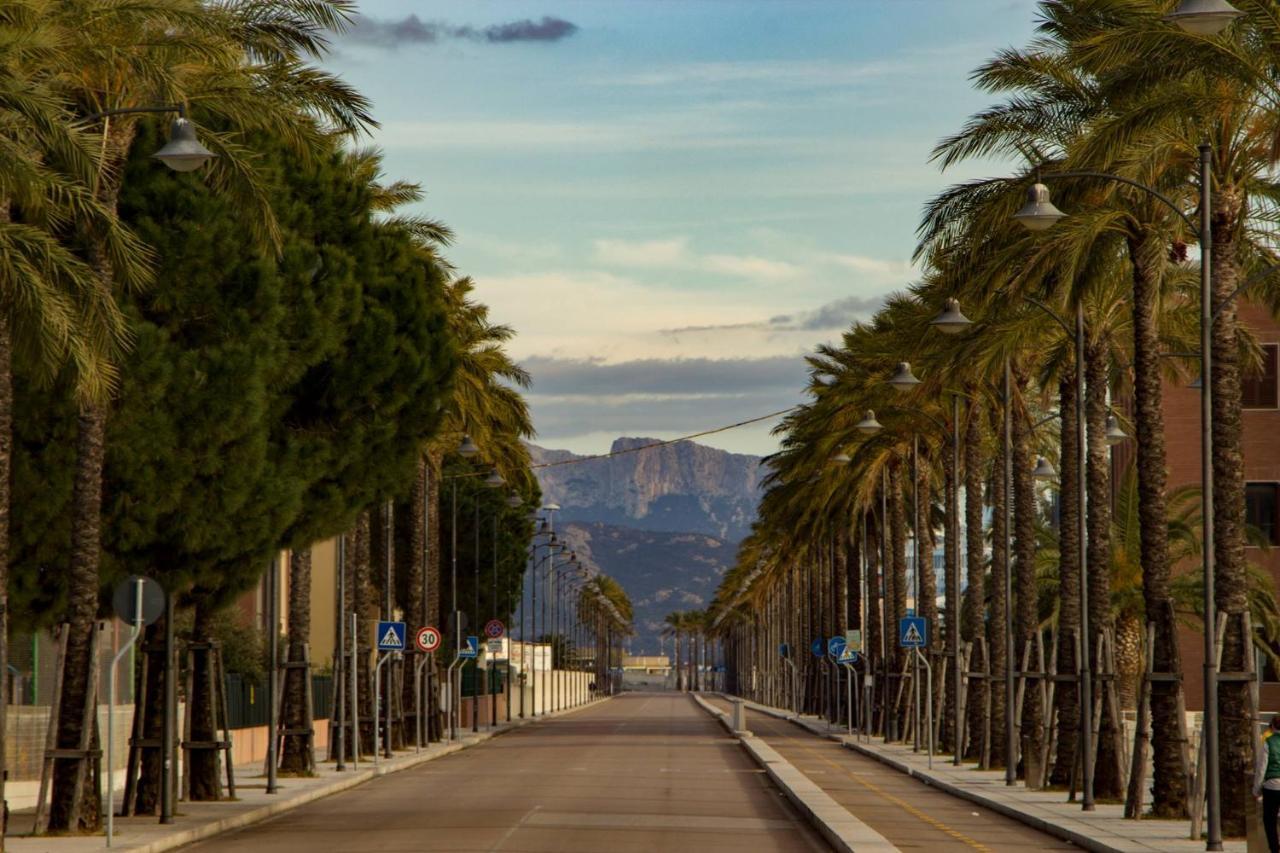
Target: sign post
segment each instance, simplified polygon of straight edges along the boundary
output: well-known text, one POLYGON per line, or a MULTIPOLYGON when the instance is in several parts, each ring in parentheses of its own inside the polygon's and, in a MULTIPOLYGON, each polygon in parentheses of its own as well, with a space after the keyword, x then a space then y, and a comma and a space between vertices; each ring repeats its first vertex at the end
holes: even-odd
MULTIPOLYGON (((404 622, 386 621, 378 621, 375 638, 377 650, 380 654, 375 669, 373 726, 374 730, 374 764, 378 763, 381 744, 379 724, 380 720, 381 682, 381 671, 384 664, 395 656, 402 654, 406 646, 406 626, 404 622)), ((391 735, 389 729, 387 733, 388 743, 391 735)))
MULTIPOLYGON (((899 632, 900 647, 908 650, 924 666, 926 674, 925 678, 927 685, 927 719, 926 723, 927 735, 928 767, 932 768, 933 746, 933 728, 932 681, 931 666, 922 651, 928 644, 928 623, 924 617, 911 615, 900 619, 899 632)), ((913 685, 913 691, 919 699, 918 685, 913 685)))
POLYGON ((123 646, 112 659, 109 674, 106 749, 107 773, 107 813, 106 846, 112 846, 114 830, 114 765, 113 760, 114 726, 114 707, 116 703, 116 679, 118 666, 123 656, 129 652, 136 642, 144 626, 152 624, 163 613, 165 605, 165 593, 158 583, 147 577, 135 575, 125 579, 114 590, 113 605, 118 617, 131 626, 131 633, 123 646))
MULTIPOLYGON (((424 668, 432 662, 434 653, 441 643, 441 633, 433 626, 425 626, 418 629, 415 635, 415 647, 423 654, 414 666, 414 681, 416 716, 416 749, 420 752, 424 738, 425 720, 422 707, 424 690, 429 691, 429 686, 424 689, 424 668)), ((430 699, 428 691, 428 712, 430 707, 430 699)))

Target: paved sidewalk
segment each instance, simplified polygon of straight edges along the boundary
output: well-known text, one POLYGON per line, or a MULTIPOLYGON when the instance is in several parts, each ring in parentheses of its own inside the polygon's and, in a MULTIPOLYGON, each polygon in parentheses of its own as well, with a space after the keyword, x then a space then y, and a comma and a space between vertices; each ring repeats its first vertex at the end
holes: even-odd
MULTIPOLYGON (((1185 821, 1125 820, 1122 805, 1098 804, 1095 812, 1084 813, 1077 804, 1066 803, 1063 791, 1030 791, 1022 785, 1006 787, 1003 771, 980 771, 972 764, 964 764, 957 768, 946 759, 935 756, 932 769, 928 769, 928 755, 912 751, 910 746, 883 743, 876 739, 866 742, 849 737, 839 729, 831 729, 822 718, 796 715, 790 711, 761 705, 748 701, 747 708, 796 724, 818 735, 842 743, 845 747, 874 758, 891 767, 956 796, 964 798, 1083 848, 1101 853, 1198 853, 1204 849, 1204 842, 1188 839, 1189 822, 1185 821)), ((1223 848, 1231 853, 1245 853, 1247 846, 1244 841, 1227 841, 1223 848)))
MULTIPOLYGON (((157 853, 172 850, 268 819, 324 797, 350 789, 381 776, 406 770, 484 742, 534 721, 513 719, 511 723, 500 723, 496 728, 474 734, 465 731, 455 742, 432 744, 418 752, 411 749, 396 753, 392 759, 380 759, 377 765, 363 758, 357 770, 334 771, 332 762, 318 762, 317 775, 309 778, 280 777, 276 794, 266 795, 261 763, 237 767, 237 800, 231 801, 178 803, 174 824, 160 825, 155 816, 117 818, 112 849, 134 853, 157 853)), ((8 853, 88 853, 105 849, 105 834, 86 836, 35 837, 8 836, 5 840, 8 853)), ((537 720, 568 714, 609 700, 605 697, 577 707, 541 716, 537 720)))

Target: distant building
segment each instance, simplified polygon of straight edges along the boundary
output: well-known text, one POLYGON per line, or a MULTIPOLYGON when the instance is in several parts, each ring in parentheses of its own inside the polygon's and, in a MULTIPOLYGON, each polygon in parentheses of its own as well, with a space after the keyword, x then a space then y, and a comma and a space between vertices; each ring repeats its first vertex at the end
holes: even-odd
POLYGON ((647 656, 625 655, 622 664, 624 672, 633 672, 654 675, 667 676, 672 669, 669 656, 647 656))

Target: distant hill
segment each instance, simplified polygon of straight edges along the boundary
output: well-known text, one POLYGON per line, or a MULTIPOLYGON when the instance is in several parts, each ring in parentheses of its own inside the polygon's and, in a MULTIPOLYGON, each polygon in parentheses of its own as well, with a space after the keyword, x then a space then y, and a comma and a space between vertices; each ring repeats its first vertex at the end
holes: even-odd
MULTIPOLYGON (((561 505, 560 517, 566 521, 593 522, 657 531, 701 533, 725 542, 736 543, 747 536, 755 518, 762 474, 759 457, 726 452, 687 441, 639 452, 625 452, 657 441, 645 438, 618 438, 610 450, 621 455, 537 469, 544 501, 561 505)), ((584 458, 563 450, 550 450, 530 445, 534 464, 563 462, 584 458)))
POLYGON ((710 603, 722 576, 734 562, 736 547, 717 538, 698 533, 653 531, 596 522, 571 522, 557 528, 591 570, 606 572, 620 582, 633 601, 636 635, 631 642, 633 653, 657 653, 664 619, 671 611, 703 609, 710 603))

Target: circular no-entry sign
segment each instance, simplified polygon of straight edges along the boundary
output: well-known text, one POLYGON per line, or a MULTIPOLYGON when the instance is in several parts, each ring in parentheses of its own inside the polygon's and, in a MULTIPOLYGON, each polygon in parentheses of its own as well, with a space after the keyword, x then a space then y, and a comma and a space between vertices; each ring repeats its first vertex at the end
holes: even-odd
POLYGON ((441 634, 437 628, 430 626, 425 626, 418 630, 415 637, 415 644, 418 649, 425 653, 430 653, 435 651, 441 645, 441 634))
POLYGON ((487 637, 491 639, 499 639, 503 637, 505 633, 505 626, 499 619, 491 619, 486 624, 484 628, 484 632, 487 637))
POLYGON ((156 621, 165 610, 165 593, 158 583, 148 577, 133 575, 119 582, 113 592, 113 607, 118 617, 127 624, 139 623, 149 625, 156 621), (140 612, 138 606, 140 602, 141 606, 140 612))

